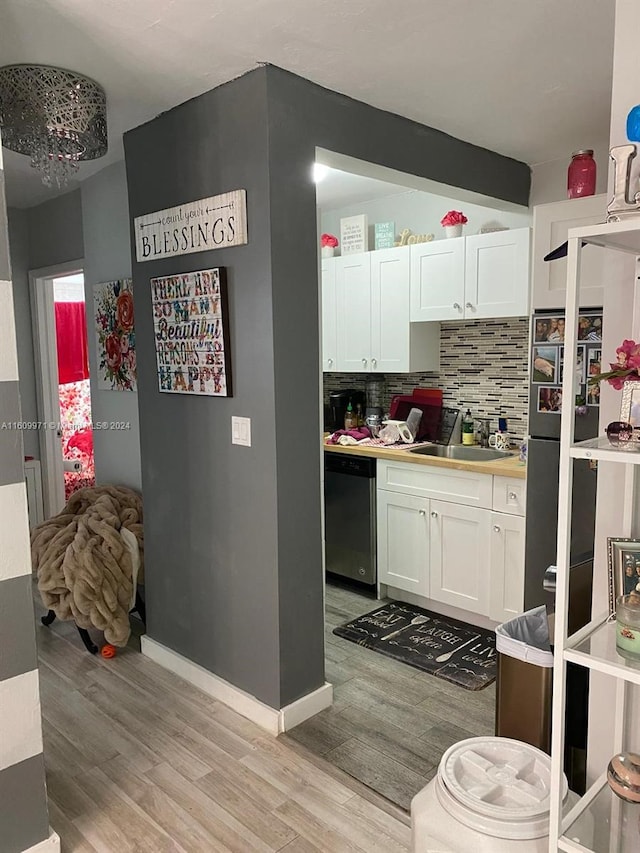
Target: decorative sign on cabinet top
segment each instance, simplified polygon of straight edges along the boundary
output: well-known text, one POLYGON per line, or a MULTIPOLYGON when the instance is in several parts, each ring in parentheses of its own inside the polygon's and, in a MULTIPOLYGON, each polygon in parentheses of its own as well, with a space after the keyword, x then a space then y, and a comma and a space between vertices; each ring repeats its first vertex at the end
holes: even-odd
POLYGON ((367 216, 364 214, 340 219, 341 251, 341 255, 345 255, 361 253, 368 251, 368 223, 367 216))
POLYGON ((140 262, 245 244, 247 237, 246 190, 242 189, 218 195, 140 216, 134 219, 137 261, 140 262))

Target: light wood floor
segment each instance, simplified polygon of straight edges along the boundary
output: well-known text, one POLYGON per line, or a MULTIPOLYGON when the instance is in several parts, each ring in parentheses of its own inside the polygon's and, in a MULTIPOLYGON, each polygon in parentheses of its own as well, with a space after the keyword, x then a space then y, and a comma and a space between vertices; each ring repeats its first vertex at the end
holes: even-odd
POLYGON ((62 853, 164 853, 168 851, 218 852, 283 851, 290 853, 352 853, 356 851, 388 853, 409 850, 410 832, 405 815, 341 771, 326 764, 297 743, 273 737, 137 653, 134 644, 109 662, 86 652, 72 624, 55 622, 48 630, 37 621, 46 766, 51 825, 62 836, 62 853))
POLYGON ((409 810, 411 799, 435 775, 442 753, 454 743, 470 737, 495 734, 495 683, 480 691, 469 691, 334 635, 333 628, 379 606, 381 602, 348 588, 328 583, 326 587, 326 628, 325 637, 326 677, 334 686, 334 705, 287 733, 282 739, 300 743, 404 809, 409 810))

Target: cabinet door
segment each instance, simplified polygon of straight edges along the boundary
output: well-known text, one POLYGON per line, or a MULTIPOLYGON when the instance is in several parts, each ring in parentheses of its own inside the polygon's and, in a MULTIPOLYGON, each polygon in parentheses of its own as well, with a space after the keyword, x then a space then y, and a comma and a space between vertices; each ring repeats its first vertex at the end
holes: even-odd
POLYGON ((336 272, 338 370, 350 372, 371 372, 371 292, 370 253, 335 258, 336 272))
POLYGON ((379 581, 402 590, 429 597, 429 500, 422 498, 378 490, 377 495, 378 563, 379 581))
POLYGON ((325 372, 338 370, 337 355, 337 315, 336 292, 336 259, 324 259, 321 264, 322 325, 322 368, 325 372))
MULTIPOLYGON (((568 229, 604 222, 606 218, 607 196, 603 194, 584 198, 534 206, 532 262, 532 308, 537 309, 556 309, 564 307, 566 299, 567 263, 566 258, 544 263, 544 256, 567 240, 568 229)), ((604 251, 594 246, 585 246, 582 253, 580 284, 580 307, 597 307, 603 304, 604 251)))
POLYGON ((469 236, 465 243, 465 319, 523 316, 529 315, 529 259, 530 229, 522 228, 499 232, 469 236))
POLYGON ((493 621, 504 622, 522 613, 524 606, 524 551, 525 521, 523 517, 494 512, 491 516, 490 579, 490 593, 489 616, 493 621))
POLYGON ((459 237, 410 246, 411 272, 410 277, 411 305, 410 318, 413 322, 463 319, 464 289, 465 237, 459 237))
POLYGON ((382 372, 403 372, 410 370, 409 359, 410 328, 409 323, 409 287, 410 253, 407 247, 375 251, 371 253, 371 298, 372 302, 371 323, 371 370, 382 372))
POLYGON ((489 554, 491 531, 491 511, 431 500, 430 512, 430 598, 451 605, 486 616, 489 612, 489 554))

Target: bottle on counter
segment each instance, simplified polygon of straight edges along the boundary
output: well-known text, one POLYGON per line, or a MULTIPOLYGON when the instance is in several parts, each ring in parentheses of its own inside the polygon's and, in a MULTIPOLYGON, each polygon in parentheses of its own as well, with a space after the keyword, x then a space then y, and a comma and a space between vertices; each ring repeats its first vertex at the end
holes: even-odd
POLYGON ((353 407, 351 401, 349 401, 345 415, 344 426, 345 430, 349 430, 357 428, 357 418, 356 414, 353 410, 353 407))
POLYGON ((461 431, 462 435, 462 441, 463 445, 473 445, 475 442, 475 427, 474 420, 469 409, 467 409, 462 421, 462 427, 461 431))
POLYGON ((358 428, 365 425, 365 421, 362 406, 359 402, 356 407, 356 423, 358 428))

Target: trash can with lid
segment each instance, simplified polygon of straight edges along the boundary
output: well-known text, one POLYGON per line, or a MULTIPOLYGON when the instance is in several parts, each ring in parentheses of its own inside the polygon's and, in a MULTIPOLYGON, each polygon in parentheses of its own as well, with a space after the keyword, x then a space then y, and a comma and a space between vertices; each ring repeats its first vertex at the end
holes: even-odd
POLYGON ((553 656, 546 606, 539 606, 495 628, 498 657, 496 692, 496 735, 521 740, 550 753, 552 694, 553 656))
MULTIPOLYGON (((436 777, 414 797, 411 805, 412 853, 536 853, 548 853, 551 759, 541 750, 516 740, 496 737, 478 737, 461 741, 447 750, 441 759, 436 777)), ((565 778, 564 793, 565 812, 577 802, 577 796, 570 792, 565 778)))

